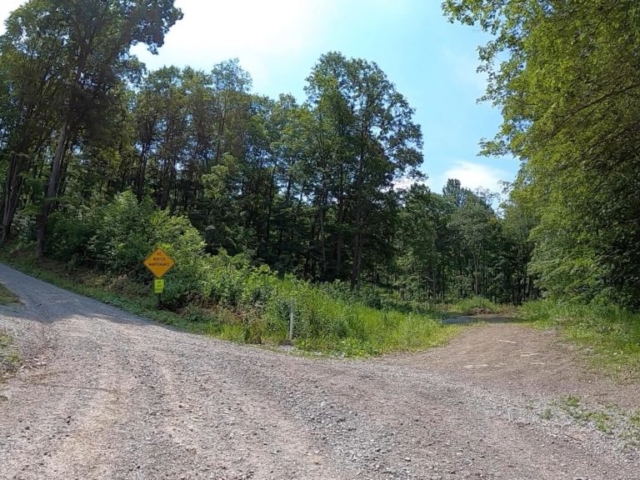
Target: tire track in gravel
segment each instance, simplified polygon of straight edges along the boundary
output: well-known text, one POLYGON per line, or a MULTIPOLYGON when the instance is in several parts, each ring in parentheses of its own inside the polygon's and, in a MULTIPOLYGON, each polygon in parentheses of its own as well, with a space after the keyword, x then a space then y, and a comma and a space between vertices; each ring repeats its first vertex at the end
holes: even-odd
MULTIPOLYGON (((615 442, 592 428, 568 423, 542 421, 539 413, 549 396, 535 388, 537 371, 526 389, 528 369, 518 370, 497 352, 474 352, 476 338, 485 349, 491 349, 492 336, 506 334, 529 338, 509 325, 470 329, 449 347, 421 354, 360 361, 298 357, 191 335, 145 321, 105 305, 52 287, 0 265, 0 279, 23 299, 24 307, 0 310, 0 328, 10 330, 25 358, 34 358, 21 373, 0 388, 7 401, 0 403, 0 479, 271 479, 542 479, 639 480, 638 451, 622 451, 615 442), (508 365, 494 374, 466 369, 466 363, 487 355, 497 365, 508 365)), ((561 395, 562 385, 554 386, 553 395, 561 395)))

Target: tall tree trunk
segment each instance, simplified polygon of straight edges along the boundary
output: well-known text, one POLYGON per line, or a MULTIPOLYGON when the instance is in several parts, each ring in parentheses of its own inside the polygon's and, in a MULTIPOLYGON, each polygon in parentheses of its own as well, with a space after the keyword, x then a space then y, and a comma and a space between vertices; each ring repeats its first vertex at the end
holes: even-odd
POLYGON ((360 153, 359 160, 358 171, 356 179, 356 203, 355 226, 356 230, 353 243, 353 253, 351 279, 351 287, 355 288, 359 286, 361 273, 362 261, 363 231, 364 204, 363 197, 364 173, 365 154, 365 142, 366 138, 365 133, 365 129, 363 128, 361 139, 360 153))
POLYGON ((264 243, 265 244, 264 248, 267 253, 272 253, 270 248, 271 238, 271 224, 272 220, 273 208, 275 198, 276 182, 277 170, 277 166, 274 166, 272 174, 270 180, 270 184, 268 198, 269 196, 269 202, 267 210, 266 227, 264 243))
POLYGON ((28 162, 24 161, 26 156, 15 153, 11 157, 9 169, 5 183, 5 187, 2 207, 2 243, 7 242, 10 237, 11 229, 19 201, 23 183, 22 173, 28 168, 28 162))
POLYGON ((362 267, 362 248, 363 244, 362 225, 361 221, 362 219, 361 207, 359 205, 356 215, 356 234, 354 237, 354 246, 352 263, 351 287, 356 289, 359 285, 362 267))
POLYGON ((36 256, 40 258, 44 255, 46 243, 46 234, 47 222, 51 211, 52 201, 56 194, 59 185, 62 167, 62 163, 66 152, 67 143, 70 135, 70 129, 71 123, 68 116, 63 125, 59 135, 58 142, 54 156, 50 175, 46 193, 41 214, 39 218, 38 226, 36 256))
POLYGON ((342 267, 344 243, 344 230, 345 216, 344 191, 344 173, 341 165, 340 172, 340 181, 338 199, 338 214, 337 219, 338 231, 336 247, 336 266, 335 273, 336 279, 342 279, 342 267))
POLYGON ((135 183, 135 188, 136 196, 139 202, 142 202, 144 195, 144 189, 146 176, 147 160, 147 156, 146 147, 144 147, 140 155, 140 163, 137 170, 136 174, 135 183))

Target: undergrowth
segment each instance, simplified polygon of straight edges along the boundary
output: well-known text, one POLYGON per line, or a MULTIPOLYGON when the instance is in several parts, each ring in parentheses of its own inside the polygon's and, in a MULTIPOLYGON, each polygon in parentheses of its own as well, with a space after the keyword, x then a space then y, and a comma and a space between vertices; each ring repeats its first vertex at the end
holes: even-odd
POLYGON ((19 362, 19 357, 12 347, 12 339, 9 335, 2 331, 0 331, 0 383, 6 375, 13 372, 17 369, 19 362))
POLYGON ((9 305, 14 304, 19 302, 18 296, 16 296, 0 283, 0 305, 9 305))
POLYGON ((471 315, 507 313, 514 309, 512 306, 497 304, 483 297, 476 296, 471 298, 454 300, 454 301, 444 304, 438 304, 436 308, 441 311, 446 312, 449 316, 454 315, 471 315))
MULTIPOLYGON (((317 286, 290 276, 281 279, 267 267, 253 267, 244 258, 225 255, 206 256, 202 262, 202 271, 196 288, 181 296, 181 301, 169 303, 162 311, 157 309, 155 296, 151 294, 151 276, 131 275, 114 275, 67 264, 49 259, 37 260, 29 252, 15 251, 11 254, 5 249, 0 255, 5 262, 27 273, 53 284, 172 326, 237 342, 258 344, 277 345, 288 343, 289 320, 293 308, 294 326, 294 345, 299 349, 352 356, 375 355, 398 351, 411 351, 443 344, 456 332, 456 327, 444 326, 433 316, 416 313, 405 313, 387 308, 375 308, 367 305, 341 284, 334 284, 317 286)), ((166 276, 167 289, 172 289, 172 283, 184 281, 180 274, 173 278, 171 273, 166 276)))

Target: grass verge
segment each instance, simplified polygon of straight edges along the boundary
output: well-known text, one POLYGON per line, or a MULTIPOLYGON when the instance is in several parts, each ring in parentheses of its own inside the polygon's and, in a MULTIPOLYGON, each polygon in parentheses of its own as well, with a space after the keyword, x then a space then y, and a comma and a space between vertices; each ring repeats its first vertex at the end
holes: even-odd
MULTIPOLYGON (((569 395, 558 400, 551 407, 556 406, 563 414, 567 415, 581 426, 594 428, 604 434, 617 439, 624 450, 634 450, 640 447, 640 410, 632 411, 623 409, 616 405, 598 406, 589 406, 584 404, 581 398, 574 395, 569 395)), ((553 414, 549 413, 546 420, 550 420, 553 414)), ((544 412, 551 412, 550 408, 544 412)))
MULTIPOLYGON (((0 384, 6 376, 16 371, 19 364, 19 357, 12 347, 12 338, 4 332, 0 330, 0 384)), ((0 396, 0 401, 3 399, 0 396)))
MULTIPOLYGON (((37 260, 30 253, 13 251, 10 256, 6 250, 0 252, 0 259, 23 272, 65 289, 93 298, 135 314, 191 332, 209 335, 236 342, 270 345, 287 344, 287 324, 293 304, 296 338, 293 343, 298 349, 348 356, 376 355, 401 351, 414 351, 445 344, 457 331, 456 327, 443 325, 433 317, 416 314, 406 314, 393 310, 380 310, 337 298, 324 290, 293 279, 278 280, 269 275, 262 275, 258 272, 248 275, 244 285, 237 285, 239 298, 252 297, 251 301, 231 305, 218 302, 195 302, 175 311, 158 310, 149 286, 123 276, 116 278, 84 269, 68 269, 65 264, 48 259, 37 260)), ((230 270, 225 273, 225 279, 232 274, 230 270)))
POLYGON ((581 346, 593 366, 603 368, 621 380, 640 380, 640 314, 636 314, 611 306, 560 304, 549 301, 538 301, 526 304, 519 309, 518 316, 538 328, 556 328, 569 340, 581 346))
POLYGON ((6 306, 7 305, 15 304, 19 303, 19 298, 16 296, 0 283, 0 305, 6 306))

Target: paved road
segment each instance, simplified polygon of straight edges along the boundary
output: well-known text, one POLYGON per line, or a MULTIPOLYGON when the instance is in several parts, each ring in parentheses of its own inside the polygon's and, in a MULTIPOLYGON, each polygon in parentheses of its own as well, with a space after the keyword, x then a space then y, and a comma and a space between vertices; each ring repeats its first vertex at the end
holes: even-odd
POLYGON ((531 391, 475 375, 466 344, 475 345, 474 335, 495 327, 485 341, 524 335, 518 326, 471 327, 459 342, 427 354, 358 361, 304 358, 252 347, 239 346, 166 328, 30 278, 0 265, 0 281, 23 298, 24 306, 0 309, 0 328, 14 335, 27 367, 0 388, 0 478, 5 479, 401 479, 640 479, 637 452, 625 452, 594 429, 570 424, 563 418, 544 420, 539 413, 549 399, 535 388, 531 391))

